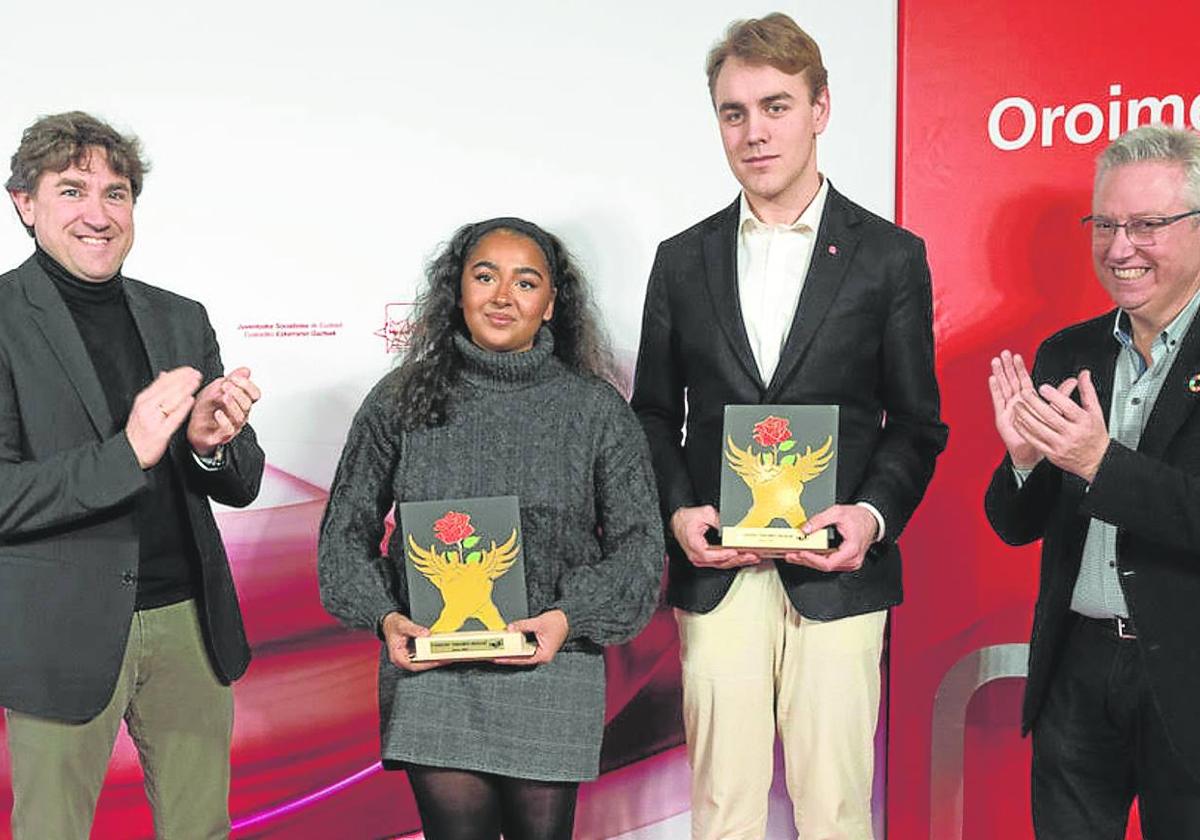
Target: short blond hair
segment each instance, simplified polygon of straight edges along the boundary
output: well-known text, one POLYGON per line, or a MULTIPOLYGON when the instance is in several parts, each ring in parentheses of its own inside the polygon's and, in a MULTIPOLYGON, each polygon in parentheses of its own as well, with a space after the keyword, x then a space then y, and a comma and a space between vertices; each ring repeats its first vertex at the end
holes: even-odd
POLYGON ((775 12, 762 18, 735 21, 728 28, 723 39, 712 47, 707 57, 706 70, 710 95, 714 92, 717 79, 726 59, 735 58, 752 65, 768 65, 788 75, 804 73, 813 101, 827 88, 828 73, 822 61, 821 52, 817 43, 786 14, 775 12))

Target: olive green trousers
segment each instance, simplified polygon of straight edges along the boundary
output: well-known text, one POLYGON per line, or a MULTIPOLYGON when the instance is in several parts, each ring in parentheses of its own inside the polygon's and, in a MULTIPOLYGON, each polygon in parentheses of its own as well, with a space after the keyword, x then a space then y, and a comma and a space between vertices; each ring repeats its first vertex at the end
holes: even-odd
POLYGON ((13 791, 12 833, 14 840, 88 840, 96 804, 122 720, 137 748, 158 840, 204 840, 229 837, 228 799, 233 712, 233 692, 215 677, 206 653, 194 600, 134 613, 122 667, 110 702, 98 716, 82 724, 52 720, 8 710, 7 724, 13 791))

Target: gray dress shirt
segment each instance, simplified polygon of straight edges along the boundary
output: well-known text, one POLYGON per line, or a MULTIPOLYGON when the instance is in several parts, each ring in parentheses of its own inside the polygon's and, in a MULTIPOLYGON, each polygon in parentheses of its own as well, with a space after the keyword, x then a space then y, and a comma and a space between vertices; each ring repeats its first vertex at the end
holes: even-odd
MULTIPOLYGON (((1135 451, 1176 353, 1200 306, 1199 292, 1163 330, 1151 348, 1151 360, 1148 365, 1134 344, 1128 313, 1118 311, 1112 334, 1120 346, 1115 368, 1108 428, 1110 438, 1135 451)), ((1119 581, 1117 566, 1117 526, 1092 517, 1090 521, 1081 561, 1081 568, 1074 588, 1070 607, 1073 611, 1092 618, 1129 617, 1129 612, 1119 581)), ((1019 487, 1032 471, 1013 468, 1019 487)))
MULTIPOLYGON (((1198 293, 1163 330, 1151 347, 1151 359, 1149 365, 1134 345, 1130 320, 1125 312, 1119 311, 1112 332, 1120 347, 1115 369, 1108 426, 1110 438, 1135 451, 1171 365, 1200 305, 1198 293)), ((1094 618, 1129 617, 1129 611, 1118 579, 1117 558, 1117 526, 1094 518, 1090 522, 1083 551, 1081 567, 1071 600, 1071 610, 1094 618)))

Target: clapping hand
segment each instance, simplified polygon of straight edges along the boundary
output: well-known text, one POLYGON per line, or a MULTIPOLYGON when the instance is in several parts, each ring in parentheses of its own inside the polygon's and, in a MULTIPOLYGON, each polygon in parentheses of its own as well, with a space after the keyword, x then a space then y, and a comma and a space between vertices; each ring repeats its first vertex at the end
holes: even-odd
POLYGON ((153 382, 135 396, 124 431, 128 441, 142 469, 149 469, 159 462, 165 453, 172 437, 188 417, 195 403, 194 393, 201 383, 201 373, 187 366, 160 373, 153 382))
POLYGON ((1024 439, 1042 456, 1061 469, 1078 476, 1091 484, 1110 443, 1104 415, 1089 370, 1082 370, 1078 377, 1068 378, 1056 388, 1045 383, 1034 392, 1024 393, 1016 406, 1014 424, 1024 439), (1068 395, 1077 387, 1081 404, 1076 404, 1068 395))
POLYGON ((250 378, 250 369, 242 367, 212 381, 196 396, 187 431, 187 438, 194 451, 202 457, 209 457, 217 447, 232 440, 246 424, 251 408, 261 397, 261 391, 250 378))
POLYGON ((989 381, 996 427, 1015 467, 1024 470, 1032 469, 1044 458, 1060 468, 1091 483, 1110 442, 1103 411, 1089 371, 1084 369, 1077 377, 1068 377, 1056 386, 1044 384, 1036 388, 1020 355, 1005 350, 991 362, 989 381), (1076 404, 1070 395, 1078 388, 1080 403, 1076 404))

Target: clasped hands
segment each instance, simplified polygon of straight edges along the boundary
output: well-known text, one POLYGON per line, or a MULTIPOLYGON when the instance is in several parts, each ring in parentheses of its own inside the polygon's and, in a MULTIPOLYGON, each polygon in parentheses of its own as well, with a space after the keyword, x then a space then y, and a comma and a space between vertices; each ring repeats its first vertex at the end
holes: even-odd
POLYGON ((988 379, 997 430, 1016 468, 1029 470, 1045 459, 1061 469, 1078 476, 1091 484, 1110 443, 1104 414, 1089 371, 1085 369, 1055 386, 1044 384, 1036 389, 1020 355, 1006 350, 991 360, 991 374, 988 379), (1077 390, 1080 402, 1076 403, 1070 395, 1077 390))
MULTIPOLYGON (((858 505, 834 505, 809 518, 802 530, 806 535, 830 526, 835 527, 843 540, 837 548, 829 553, 801 550, 784 553, 782 559, 786 562, 828 572, 856 570, 861 567, 867 550, 878 536, 878 522, 866 508, 858 505)), ((691 563, 699 567, 727 569, 758 564, 762 559, 760 555, 748 550, 709 545, 705 537, 708 528, 720 530, 719 512, 711 505, 678 508, 671 517, 670 524, 673 535, 691 563)))
POLYGON ((175 432, 186 422, 186 437, 193 450, 201 457, 211 457, 218 446, 230 442, 246 424, 251 407, 261 396, 260 389, 250 380, 250 369, 243 367, 215 379, 196 394, 202 380, 201 373, 188 365, 160 373, 153 382, 135 396, 124 431, 142 469, 149 469, 161 460, 175 432))
MULTIPOLYGON (((534 655, 522 657, 503 657, 484 660, 503 665, 530 666, 543 664, 551 661, 565 642, 569 629, 569 623, 565 613, 559 609, 552 609, 530 618, 510 622, 505 629, 509 632, 532 633, 537 641, 534 655)), ((430 630, 395 610, 387 614, 381 622, 381 630, 390 661, 396 666, 411 672, 424 671, 447 664, 449 661, 412 661, 408 646, 411 639, 430 635, 430 630)))

